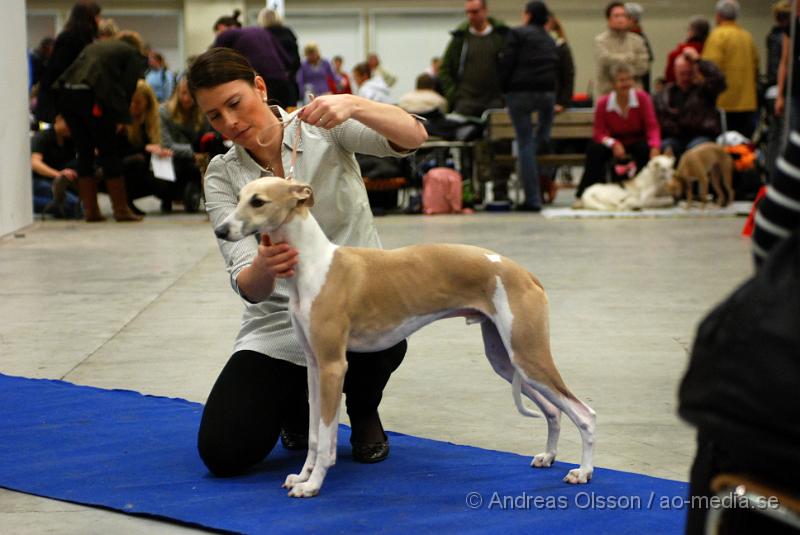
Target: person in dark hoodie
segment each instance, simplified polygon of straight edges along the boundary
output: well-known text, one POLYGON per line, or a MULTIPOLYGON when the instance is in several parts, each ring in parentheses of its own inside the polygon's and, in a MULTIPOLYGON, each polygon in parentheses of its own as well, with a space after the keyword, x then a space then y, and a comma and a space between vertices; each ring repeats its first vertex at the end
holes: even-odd
POLYGON ((497 58, 504 45, 509 28, 503 23, 488 16, 486 0, 467 0, 465 4, 465 10, 468 20, 452 32, 452 37, 446 49, 440 70, 440 78, 444 92, 451 110, 462 115, 479 117, 486 109, 503 107, 503 98, 497 70, 497 58))
POLYGON ((294 107, 299 99, 299 90, 296 81, 296 74, 300 67, 301 63, 297 41, 297 37, 291 29, 283 24, 283 21, 278 12, 270 8, 263 8, 258 15, 258 24, 271 33, 285 51, 289 61, 287 66, 288 70, 289 83, 291 87, 290 105, 294 107))
POLYGON ((78 152, 78 185, 86 222, 104 221, 97 204, 97 188, 94 177, 94 164, 96 159, 102 169, 108 193, 111 198, 114 218, 118 221, 141 221, 129 208, 124 179, 122 175, 122 159, 116 141, 117 124, 131 122, 130 105, 138 80, 144 76, 147 60, 143 53, 143 43, 138 33, 121 31, 114 39, 101 40, 87 46, 73 63, 53 84, 53 88, 58 91, 58 103, 71 132, 78 152))
POLYGON ((59 110, 56 95, 51 86, 75 60, 86 46, 93 42, 98 32, 98 21, 101 10, 100 6, 94 1, 82 0, 72 6, 69 17, 62 32, 56 37, 51 58, 43 72, 39 81, 39 91, 35 113, 38 120, 49 123, 53 122, 59 110))
POLYGON ((537 212, 541 210, 541 196, 539 184, 539 171, 536 159, 537 148, 549 141, 555 106, 556 74, 558 55, 556 44, 544 27, 549 17, 549 10, 543 1, 535 0, 528 3, 523 14, 523 25, 510 30, 499 64, 500 77, 508 108, 515 130, 518 146, 518 174, 525 189, 525 202, 519 206, 519 210, 537 212), (535 133, 531 118, 531 112, 537 112, 538 119, 535 133))

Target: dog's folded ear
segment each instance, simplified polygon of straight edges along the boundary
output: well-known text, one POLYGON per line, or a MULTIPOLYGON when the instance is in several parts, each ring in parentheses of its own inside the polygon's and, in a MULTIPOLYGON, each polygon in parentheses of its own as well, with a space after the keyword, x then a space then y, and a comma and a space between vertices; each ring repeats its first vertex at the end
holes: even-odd
POLYGON ((289 191, 292 196, 297 199, 297 206, 303 206, 310 209, 314 204, 313 191, 310 186, 303 184, 297 184, 289 186, 289 191))

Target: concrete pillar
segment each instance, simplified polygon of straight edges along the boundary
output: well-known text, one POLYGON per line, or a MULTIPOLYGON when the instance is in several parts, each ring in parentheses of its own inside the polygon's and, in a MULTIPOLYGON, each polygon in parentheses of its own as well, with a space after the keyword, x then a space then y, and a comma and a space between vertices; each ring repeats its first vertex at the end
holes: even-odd
POLYGON ((3 15, 4 19, 3 30, 0 34, 0 70, 3 74, 0 78, 0 103, 2 103, 3 119, 0 123, 0 169, 2 173, 0 177, 0 237, 33 223, 30 157, 30 146, 28 104, 28 65, 26 47, 26 23, 24 2, 10 2, 5 5, 3 15))

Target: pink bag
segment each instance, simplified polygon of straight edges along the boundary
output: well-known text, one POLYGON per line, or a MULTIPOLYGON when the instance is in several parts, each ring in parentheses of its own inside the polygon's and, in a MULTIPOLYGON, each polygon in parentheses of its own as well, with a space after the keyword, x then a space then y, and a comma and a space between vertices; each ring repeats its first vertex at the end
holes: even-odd
POLYGON ((459 172, 447 167, 436 167, 427 172, 423 177, 423 190, 422 197, 423 213, 427 215, 435 214, 458 213, 462 212, 462 178, 459 172))

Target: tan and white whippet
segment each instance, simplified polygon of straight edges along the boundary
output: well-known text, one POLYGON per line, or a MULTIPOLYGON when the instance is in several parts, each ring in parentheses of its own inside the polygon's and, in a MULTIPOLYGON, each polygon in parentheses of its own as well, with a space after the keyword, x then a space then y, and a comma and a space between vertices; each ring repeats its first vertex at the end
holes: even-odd
POLYGON ((308 209, 313 205, 313 190, 307 185, 273 176, 252 181, 242 188, 236 209, 214 230, 218 238, 235 242, 258 232, 268 234, 273 243, 284 241, 299 252, 300 261, 290 282, 290 317, 307 356, 310 417, 308 454, 300 473, 287 476, 284 485, 295 498, 317 495, 329 468, 335 464, 340 403, 347 364, 345 351, 372 352, 391 347, 425 325, 442 318, 464 316, 468 323, 480 322, 486 354, 496 373, 511 383, 516 408, 525 416, 540 416, 522 405, 521 393, 531 399, 545 415, 548 427, 546 451, 533 457, 532 467, 549 467, 555 459, 562 410, 579 429, 582 440, 581 467, 570 470, 563 480, 570 483, 587 483, 591 478, 596 413, 569 391, 556 368, 550 352, 547 297, 539 281, 518 264, 491 251, 472 246, 447 244, 419 245, 390 250, 338 246, 330 242, 308 209))

